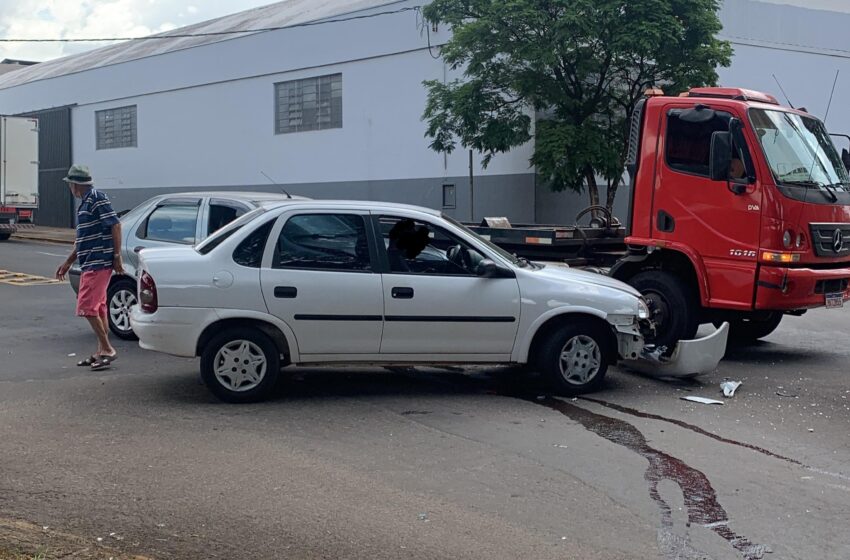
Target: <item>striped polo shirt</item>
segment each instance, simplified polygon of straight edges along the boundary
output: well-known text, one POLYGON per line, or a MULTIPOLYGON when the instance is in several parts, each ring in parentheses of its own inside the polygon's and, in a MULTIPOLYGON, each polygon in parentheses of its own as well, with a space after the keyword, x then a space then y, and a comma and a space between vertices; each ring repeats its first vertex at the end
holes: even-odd
POLYGON ((76 246, 77 257, 82 271, 92 271, 112 268, 113 264, 114 247, 111 230, 112 226, 120 222, 106 195, 92 188, 83 197, 77 213, 76 246))

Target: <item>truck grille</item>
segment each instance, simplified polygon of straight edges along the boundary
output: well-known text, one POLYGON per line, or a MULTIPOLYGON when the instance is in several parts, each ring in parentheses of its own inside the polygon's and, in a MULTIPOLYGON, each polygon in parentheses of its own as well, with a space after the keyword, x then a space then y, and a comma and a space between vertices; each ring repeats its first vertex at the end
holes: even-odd
POLYGON ((850 255, 850 223, 812 223, 810 225, 812 242, 817 256, 826 257, 836 257, 850 255))

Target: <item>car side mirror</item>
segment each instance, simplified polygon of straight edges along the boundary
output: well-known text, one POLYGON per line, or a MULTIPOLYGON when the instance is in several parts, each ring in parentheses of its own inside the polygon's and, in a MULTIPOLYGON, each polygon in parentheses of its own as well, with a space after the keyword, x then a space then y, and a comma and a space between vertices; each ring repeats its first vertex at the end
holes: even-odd
POLYGON ((485 278, 506 278, 515 276, 511 271, 500 266, 497 263, 490 259, 483 259, 478 265, 476 271, 477 276, 485 278))
POLYGON ((716 131, 712 135, 711 139, 710 152, 709 175, 711 180, 728 182, 729 178, 732 156, 731 132, 716 131))

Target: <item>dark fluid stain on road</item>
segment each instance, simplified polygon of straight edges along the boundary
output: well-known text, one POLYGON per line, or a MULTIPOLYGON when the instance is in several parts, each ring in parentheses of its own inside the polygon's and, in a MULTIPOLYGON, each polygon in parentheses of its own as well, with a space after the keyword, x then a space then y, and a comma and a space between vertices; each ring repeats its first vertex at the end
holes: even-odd
POLYGON ((644 457, 650 463, 644 476, 649 485, 649 494, 658 507, 661 515, 662 529, 659 533, 659 543, 665 556, 670 560, 694 560, 708 557, 689 545, 687 537, 679 537, 673 532, 674 526, 672 510, 659 491, 659 484, 666 479, 680 486, 688 515, 688 524, 697 524, 709 529, 724 539, 747 560, 758 560, 764 557, 766 547, 753 543, 745 537, 737 534, 728 526, 728 515, 718 501, 716 493, 706 475, 678 459, 651 447, 638 429, 624 421, 598 414, 551 397, 541 399, 530 400, 554 410, 581 424, 588 430, 611 442, 624 447, 644 457))
POLYGON ((707 431, 695 425, 682 421, 668 418, 658 415, 639 411, 635 409, 588 397, 579 397, 583 400, 597 404, 623 413, 642 418, 662 421, 670 423, 718 441, 746 448, 760 453, 767 456, 785 461, 798 466, 807 467, 802 463, 794 459, 778 454, 758 446, 722 437, 707 431))

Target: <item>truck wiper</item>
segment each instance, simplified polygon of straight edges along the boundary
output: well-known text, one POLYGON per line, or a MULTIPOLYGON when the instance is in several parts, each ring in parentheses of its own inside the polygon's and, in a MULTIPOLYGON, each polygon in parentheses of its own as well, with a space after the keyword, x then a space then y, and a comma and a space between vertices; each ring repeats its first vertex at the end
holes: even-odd
POLYGON ((838 198, 835 193, 833 185, 826 184, 815 181, 807 180, 782 180, 781 182, 785 184, 796 185, 807 187, 817 187, 823 189, 819 192, 824 192, 829 200, 832 202, 837 202, 838 198))

